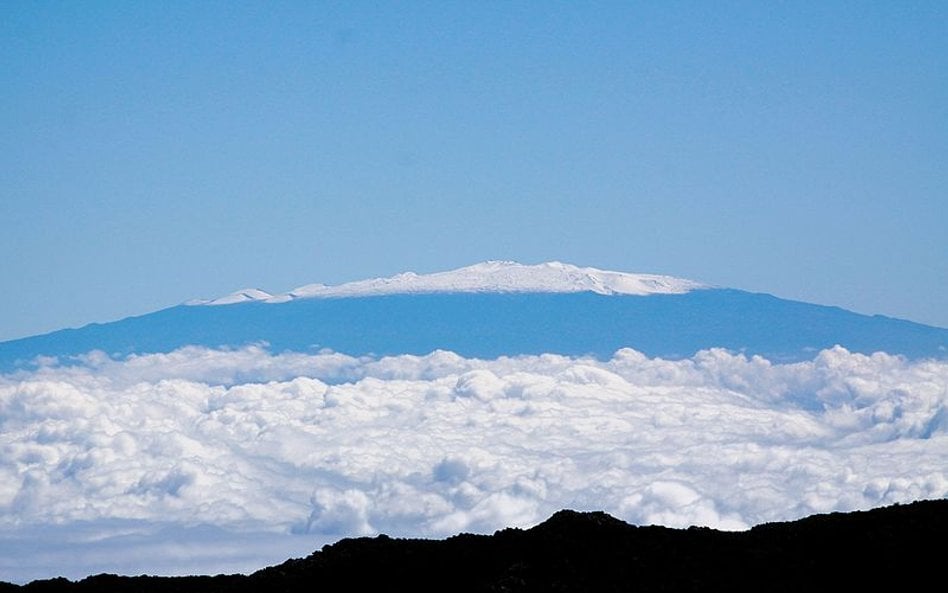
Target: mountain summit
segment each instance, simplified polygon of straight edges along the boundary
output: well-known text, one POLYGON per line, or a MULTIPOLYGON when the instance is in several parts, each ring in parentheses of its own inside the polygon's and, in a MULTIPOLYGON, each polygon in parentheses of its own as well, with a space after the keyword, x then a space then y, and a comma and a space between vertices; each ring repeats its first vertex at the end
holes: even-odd
POLYGON ((444 293, 568 293, 589 292, 605 295, 681 294, 707 286, 696 282, 664 275, 638 274, 603 270, 591 267, 582 267, 555 261, 532 265, 527 265, 512 261, 493 260, 449 271, 422 275, 408 272, 389 277, 358 281, 332 286, 317 283, 303 286, 283 294, 273 295, 258 289, 245 289, 217 299, 192 301, 189 305, 226 305, 254 301, 278 303, 307 298, 330 298, 409 294, 444 293))
POLYGON ((52 356, 64 362, 96 349, 114 357, 170 351, 187 346, 233 349, 250 344, 267 344, 273 352, 311 352, 327 349, 351 355, 421 355, 445 349, 466 357, 486 358, 548 353, 609 359, 618 349, 631 348, 653 357, 683 358, 705 349, 720 348, 779 361, 808 360, 821 350, 838 345, 861 354, 881 351, 916 358, 943 358, 948 350, 948 330, 885 317, 862 315, 838 308, 781 299, 771 295, 715 287, 668 276, 622 273, 556 262, 528 265, 507 261, 490 261, 451 271, 423 275, 411 273, 332 286, 314 283, 277 296, 258 289, 244 289, 218 299, 192 302, 137 317, 0 343, 0 372, 32 366, 52 356))

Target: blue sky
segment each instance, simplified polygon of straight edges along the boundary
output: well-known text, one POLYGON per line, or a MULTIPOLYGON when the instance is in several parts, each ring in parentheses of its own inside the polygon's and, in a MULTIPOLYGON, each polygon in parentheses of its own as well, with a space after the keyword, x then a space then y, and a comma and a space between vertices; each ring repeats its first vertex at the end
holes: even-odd
POLYGON ((0 340, 126 316, 251 286, 279 292, 311 282, 335 283, 405 271, 432 272, 490 259, 556 260, 624 271, 663 273, 948 327, 948 5, 942 2, 642 3, 277 3, 55 3, 7 1, 0 5, 0 246, 0 340))

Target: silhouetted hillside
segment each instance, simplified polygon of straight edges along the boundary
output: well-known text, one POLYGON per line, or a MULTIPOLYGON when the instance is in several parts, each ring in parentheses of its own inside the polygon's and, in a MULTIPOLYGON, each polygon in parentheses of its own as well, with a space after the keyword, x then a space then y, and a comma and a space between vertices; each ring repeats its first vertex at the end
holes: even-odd
POLYGON ((490 536, 463 534, 442 541, 393 539, 383 535, 373 538, 345 539, 303 559, 296 559, 246 575, 159 578, 98 575, 75 583, 62 579, 36 581, 24 586, 0 585, 0 592, 184 592, 263 591, 272 592, 376 590, 383 591, 791 591, 908 589, 942 581, 943 544, 948 533, 948 500, 936 500, 861 512, 819 515, 793 522, 762 525, 745 532, 721 532, 706 528, 675 529, 631 526, 602 512, 561 511, 531 530, 505 529, 490 536))

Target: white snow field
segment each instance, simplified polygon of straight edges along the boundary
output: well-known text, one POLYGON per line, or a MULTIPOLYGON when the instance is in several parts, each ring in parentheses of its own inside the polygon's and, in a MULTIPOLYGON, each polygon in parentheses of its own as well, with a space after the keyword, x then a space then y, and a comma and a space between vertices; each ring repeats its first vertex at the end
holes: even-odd
POLYGON ((254 301, 278 303, 300 298, 334 298, 396 294, 480 292, 522 293, 526 292, 551 293, 594 292, 600 294, 646 295, 651 294, 679 294, 706 287, 698 282, 668 276, 607 271, 589 267, 580 267, 559 262, 550 262, 534 265, 526 265, 511 261, 488 261, 455 270, 423 275, 407 272, 392 277, 364 280, 333 286, 314 284, 303 286, 284 294, 273 295, 258 289, 245 289, 217 299, 190 301, 194 305, 223 305, 254 301))
POLYGON ((633 523, 742 529, 758 523, 948 495, 948 362, 824 350, 807 362, 780 364, 714 349, 677 361, 648 358, 633 350, 619 350, 609 361, 548 355, 478 360, 439 350, 428 355, 354 358, 336 353, 274 355, 259 346, 227 351, 190 347, 167 354, 134 356, 119 361, 93 352, 77 366, 51 366, 0 376, 0 580, 22 581, 61 574, 75 578, 99 572, 179 574, 246 571, 308 553, 342 537, 371 534, 436 537, 538 523, 560 508, 603 510, 633 523))

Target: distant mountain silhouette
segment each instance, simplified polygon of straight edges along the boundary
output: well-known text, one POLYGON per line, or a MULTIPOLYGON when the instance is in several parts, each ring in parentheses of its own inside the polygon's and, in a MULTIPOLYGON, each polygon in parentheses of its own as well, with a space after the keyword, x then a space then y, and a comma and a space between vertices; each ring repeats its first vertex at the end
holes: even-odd
POLYGON ((948 530, 948 500, 934 500, 859 512, 819 515, 793 522, 760 525, 746 532, 721 532, 706 528, 634 527, 601 512, 560 511, 534 529, 505 529, 492 535, 460 535, 441 541, 378 537, 341 540, 303 559, 296 559, 244 576, 161 577, 98 575, 74 583, 64 579, 36 581, 24 586, 0 584, 0 593, 29 592, 136 593, 358 591, 467 592, 520 591, 791 591, 920 590, 943 581, 944 543, 948 530))
POLYGON ((838 344, 856 353, 883 351, 915 358, 948 356, 948 330, 885 317, 861 315, 837 308, 786 300, 767 295, 727 289, 701 289, 682 294, 608 295, 593 293, 440 293, 301 299, 277 304, 254 302, 215 306, 180 306, 137 317, 0 343, 0 372, 26 366, 36 356, 68 357, 99 349, 113 356, 171 351, 184 346, 235 347, 266 341, 272 351, 310 352, 325 348, 351 355, 426 354, 438 349, 450 350, 467 357, 494 358, 505 355, 552 353, 610 358, 617 349, 631 347, 653 357, 680 358, 714 346, 764 356, 775 362, 811 359, 815 352, 838 344))

